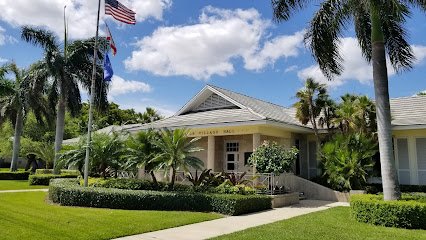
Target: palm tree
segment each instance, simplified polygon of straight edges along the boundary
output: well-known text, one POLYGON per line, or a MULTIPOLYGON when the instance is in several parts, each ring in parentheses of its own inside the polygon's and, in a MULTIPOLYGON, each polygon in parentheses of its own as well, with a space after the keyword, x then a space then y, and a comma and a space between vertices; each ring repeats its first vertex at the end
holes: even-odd
POLYGON ((308 78, 305 83, 304 88, 300 90, 296 93, 296 97, 300 100, 293 105, 296 109, 296 118, 303 124, 311 123, 316 137, 319 143, 320 139, 318 128, 317 119, 324 107, 328 99, 327 91, 325 85, 314 81, 312 78, 308 78))
POLYGON ((145 111, 142 115, 142 123, 148 123, 156 121, 162 119, 162 117, 154 108, 148 107, 147 107, 145 111))
POLYGON ((12 171, 17 171, 17 162, 20 150, 20 141, 23 129, 25 118, 27 113, 32 110, 37 120, 41 124, 52 115, 48 109, 46 100, 43 94, 44 91, 37 86, 36 83, 32 77, 34 75, 30 73, 37 64, 32 65, 29 70, 23 69, 19 69, 15 63, 3 65, 0 71, 2 80, 0 84, 1 93, 0 100, 1 111, 0 118, 8 118, 14 126, 15 130, 13 142, 13 151, 10 169, 12 171), (7 73, 12 73, 14 80, 7 80, 3 75, 7 73))
POLYGON ((182 170, 186 173, 190 171, 190 168, 201 169, 204 164, 200 159, 190 155, 196 152, 202 151, 203 149, 195 146, 195 143, 201 138, 192 138, 192 139, 188 137, 188 130, 184 129, 177 129, 173 130, 165 129, 161 131, 160 137, 156 142, 155 140, 155 145, 162 151, 156 155, 153 160, 158 163, 157 169, 163 169, 166 173, 170 170, 171 174, 170 184, 173 188, 175 181, 176 173, 178 170, 182 170))
POLYGON ((48 169, 52 169, 53 167, 53 163, 55 156, 54 146, 52 143, 48 142, 41 142, 40 145, 37 145, 34 150, 28 153, 33 154, 35 155, 45 163, 45 168, 48 169))
POLYGON ((127 160, 126 166, 129 168, 139 168, 144 167, 145 171, 149 172, 154 183, 157 184, 157 180, 154 172, 158 167, 158 162, 152 161, 156 155, 158 155, 162 151, 153 143, 159 140, 159 132, 152 130, 148 130, 139 132, 136 136, 130 138, 128 141, 129 154, 126 156, 127 160))
MULTIPOLYGON (((69 44, 65 40, 64 49, 61 49, 59 42, 53 33, 49 31, 27 27, 23 27, 21 36, 24 40, 42 48, 45 56, 43 63, 39 67, 39 71, 48 71, 50 77, 39 80, 42 81, 52 81, 52 87, 49 92, 49 99, 53 108, 57 108, 56 122, 55 145, 55 157, 54 166, 58 157, 58 153, 62 146, 64 132, 65 118, 65 113, 67 108, 73 116, 77 115, 81 109, 81 98, 79 86, 80 85, 90 92, 93 55, 94 39, 82 40, 75 41, 69 44)), ((102 78, 102 54, 100 50, 97 55, 99 57, 97 69, 96 83, 95 102, 97 107, 102 110, 106 109, 108 105, 107 97, 108 85, 102 78)), ((99 49, 106 49, 106 40, 101 38, 99 42, 99 49)))
MULTIPOLYGON (((100 174, 103 178, 107 178, 107 173, 109 169, 113 171, 114 175, 117 176, 117 172, 124 164, 123 157, 127 155, 127 150, 125 147, 120 135, 114 133, 113 135, 99 133, 97 134, 93 134, 91 145, 91 153, 90 157, 91 173, 95 173, 100 174)), ((76 166, 80 172, 83 173, 83 169, 87 142, 87 138, 83 138, 80 142, 67 151, 65 151, 59 156, 58 161, 57 168, 61 168, 67 166, 76 166)))
MULTIPOLYGON (((384 199, 389 200, 399 199, 401 195, 394 162, 392 143, 392 135, 388 80, 386 58, 387 54, 394 69, 398 71, 411 69, 414 58, 412 50, 406 39, 406 30, 404 26, 407 17, 411 16, 411 8, 419 8, 426 12, 426 2, 417 0, 395 0, 391 1, 379 0, 327 0, 321 3, 320 8, 315 14, 306 33, 306 39, 312 51, 314 57, 323 73, 330 79, 342 72, 342 58, 339 53, 338 44, 342 31, 347 28, 351 20, 354 24, 356 35, 364 57, 368 61, 372 63, 377 115, 378 134, 384 199)), ((271 0, 274 12, 274 18, 278 21, 285 21, 289 19, 292 13, 307 6, 310 1, 306 0, 271 0)))

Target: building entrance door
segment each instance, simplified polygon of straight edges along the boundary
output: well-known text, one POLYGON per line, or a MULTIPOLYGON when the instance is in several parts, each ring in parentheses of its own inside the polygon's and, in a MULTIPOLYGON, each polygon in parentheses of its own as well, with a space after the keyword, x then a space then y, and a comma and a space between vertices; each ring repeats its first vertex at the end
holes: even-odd
POLYGON ((238 170, 239 149, 239 143, 237 142, 226 142, 225 145, 226 152, 225 155, 225 164, 224 169, 228 172, 234 172, 238 170))

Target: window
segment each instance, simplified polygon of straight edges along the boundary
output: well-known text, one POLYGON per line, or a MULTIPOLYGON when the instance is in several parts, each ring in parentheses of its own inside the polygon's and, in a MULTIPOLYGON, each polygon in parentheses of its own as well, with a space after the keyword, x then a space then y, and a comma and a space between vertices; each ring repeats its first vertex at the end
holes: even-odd
POLYGON ((226 144, 226 152, 238 152, 239 150, 239 143, 237 142, 229 142, 227 143, 226 144))
POLYGON ((425 185, 426 183, 426 138, 417 138, 416 141, 417 158, 418 170, 418 174, 419 184, 421 185, 425 185))
POLYGON ((399 183, 409 185, 410 183, 410 177, 409 160, 409 156, 408 139, 404 138, 400 138, 396 140, 397 146, 398 169, 398 171, 399 183))

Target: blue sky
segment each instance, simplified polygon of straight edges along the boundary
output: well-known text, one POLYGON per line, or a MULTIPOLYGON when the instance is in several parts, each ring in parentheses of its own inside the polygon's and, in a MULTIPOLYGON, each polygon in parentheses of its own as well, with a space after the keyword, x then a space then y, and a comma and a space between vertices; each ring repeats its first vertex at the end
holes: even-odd
MULTIPOLYGON (((118 56, 110 57, 116 75, 110 95, 110 99, 125 108, 134 108, 140 112, 147 106, 153 106, 166 115, 170 115, 181 107, 206 84, 212 84, 282 105, 289 106, 295 102, 294 94, 303 84, 303 80, 310 76, 329 85, 330 94, 336 99, 344 93, 366 94, 373 97, 373 91, 371 67, 362 58, 351 27, 346 31, 341 41, 341 52, 345 59, 345 72, 332 82, 327 81, 319 71, 309 51, 303 44, 303 32, 318 6, 313 6, 295 14, 290 21, 278 24, 273 22, 270 1, 246 0, 220 1, 198 0, 187 1, 167 0, 121 0, 137 13, 137 24, 133 26, 120 24, 109 17, 101 17, 109 25, 118 49, 118 56)), ((26 0, 1 0, 0 5, 2 12, 0 19, 0 62, 14 61, 23 68, 42 57, 40 49, 20 40, 20 26, 29 24, 45 28, 55 32, 62 39, 63 26, 62 17, 63 6, 67 4, 67 13, 69 24, 70 38, 79 39, 95 36, 96 0, 32 0, 33 4, 28 5, 26 0)), ((414 9, 412 17, 407 23, 410 43, 415 51, 417 59, 413 70, 399 74, 394 73, 389 65, 391 97, 410 96, 426 89, 426 82, 424 77, 426 73, 426 15, 414 9)))

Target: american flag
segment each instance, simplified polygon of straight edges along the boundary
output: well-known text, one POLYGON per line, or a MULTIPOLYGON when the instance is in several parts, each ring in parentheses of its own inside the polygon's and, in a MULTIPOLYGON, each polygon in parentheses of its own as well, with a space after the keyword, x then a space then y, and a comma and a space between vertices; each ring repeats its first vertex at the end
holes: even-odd
POLYGON ((106 15, 110 15, 115 19, 121 22, 129 24, 136 24, 135 14, 137 14, 116 0, 105 0, 105 13, 106 15))

